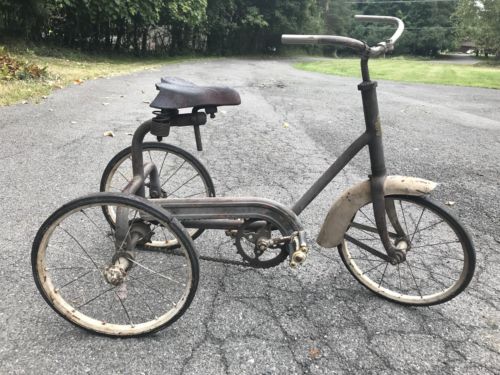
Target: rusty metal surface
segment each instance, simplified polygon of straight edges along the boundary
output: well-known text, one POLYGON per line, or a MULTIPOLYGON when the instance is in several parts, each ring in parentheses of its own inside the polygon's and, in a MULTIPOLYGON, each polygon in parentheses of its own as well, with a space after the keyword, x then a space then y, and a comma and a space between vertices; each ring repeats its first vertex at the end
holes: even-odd
MULTIPOLYGON (((321 246, 327 248, 332 248, 337 246, 341 243, 343 236, 356 212, 362 207, 371 201, 371 194, 370 181, 366 180, 355 185, 347 189, 332 205, 323 223, 317 238, 317 243, 321 246)), ((419 178, 402 176, 387 176, 384 185, 384 190, 386 195, 402 194, 419 196, 429 194, 438 185, 434 182, 419 178)))

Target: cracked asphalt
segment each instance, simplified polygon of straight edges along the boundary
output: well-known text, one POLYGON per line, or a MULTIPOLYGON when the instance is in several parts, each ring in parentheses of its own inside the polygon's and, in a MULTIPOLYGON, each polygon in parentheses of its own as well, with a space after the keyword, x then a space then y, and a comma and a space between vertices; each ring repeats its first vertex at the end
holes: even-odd
MULTIPOLYGON (((336 251, 314 246, 306 264, 298 270, 290 270, 285 263, 271 270, 255 270, 201 261, 201 280, 195 300, 185 315, 172 326, 152 336, 136 339, 110 339, 89 334, 65 322, 48 307, 37 291, 31 275, 30 252, 35 232, 50 213, 69 200, 98 190, 100 176, 110 158, 131 142, 130 133, 152 114, 147 104, 155 95, 154 83, 163 75, 177 76, 202 84, 232 85, 242 94, 242 106, 221 108, 218 117, 201 128, 205 151, 196 154, 192 128, 173 129, 167 141, 190 150, 202 160, 212 175, 218 195, 259 195, 291 205, 363 129, 361 101, 356 86, 360 79, 335 77, 295 70, 289 61, 224 59, 194 61, 119 77, 95 80, 57 91, 40 103, 0 108, 1 169, 0 182, 0 250, 0 374, 49 373, 282 374, 416 373, 465 374, 500 374, 500 204, 498 198, 500 177, 500 90, 379 82, 379 99, 389 173, 424 177, 441 183, 434 196, 440 202, 455 201, 451 209, 469 229, 477 249, 477 271, 471 285, 462 295, 445 304, 427 308, 407 308, 382 300, 360 286, 345 269, 336 251), (114 138, 102 136, 108 129, 116 133, 114 138)), ((341 191, 368 175, 367 154, 363 151, 300 216, 312 245, 331 203, 341 191)), ((200 254, 238 258, 235 251, 221 232, 208 232, 195 242, 200 254)))

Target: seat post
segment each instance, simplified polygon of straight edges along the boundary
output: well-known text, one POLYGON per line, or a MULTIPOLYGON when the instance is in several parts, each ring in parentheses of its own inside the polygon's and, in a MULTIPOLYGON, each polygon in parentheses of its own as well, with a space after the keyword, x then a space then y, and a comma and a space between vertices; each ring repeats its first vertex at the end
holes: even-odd
MULTIPOLYGON (((151 129, 152 120, 148 120, 140 125, 136 130, 133 135, 131 151, 133 173, 134 177, 140 177, 143 182, 144 179, 144 172, 143 153, 142 144, 145 137, 150 131, 151 129)), ((145 189, 144 184, 141 184, 140 188, 137 190, 136 195, 143 197, 145 197, 145 189)))

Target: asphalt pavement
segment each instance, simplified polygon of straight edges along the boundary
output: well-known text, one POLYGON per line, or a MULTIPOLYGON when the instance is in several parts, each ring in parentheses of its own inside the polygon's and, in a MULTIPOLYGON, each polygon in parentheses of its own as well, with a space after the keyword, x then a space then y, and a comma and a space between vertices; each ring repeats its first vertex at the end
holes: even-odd
MULTIPOLYGON (((68 200, 97 191, 102 171, 113 155, 130 144, 132 131, 152 114, 148 104, 156 94, 154 84, 162 76, 177 76, 201 84, 229 85, 239 90, 242 100, 241 106, 220 108, 217 118, 201 128, 205 150, 197 154, 192 128, 173 129, 167 141, 195 153, 209 169, 219 196, 258 195, 291 205, 364 128, 357 78, 335 77, 295 70, 289 61, 216 59, 187 62, 118 77, 90 81, 54 92, 39 104, 22 104, 0 108, 0 205, 2 212, 0 216, 0 374, 128 373, 133 374, 339 374, 362 373, 393 374, 500 374, 500 188, 500 90, 432 85, 379 82, 379 101, 389 173, 423 177, 440 183, 433 196, 440 202, 456 202, 449 208, 461 219, 472 235, 477 251, 477 270, 470 287, 462 294, 444 305, 422 308, 407 308, 382 300, 359 285, 344 267, 335 249, 322 249, 313 243, 331 203, 346 188, 369 174, 366 151, 356 158, 301 215, 313 251, 305 265, 293 271, 285 264, 269 270, 257 270, 201 261, 201 280, 195 300, 185 315, 172 326, 151 336, 135 339, 110 339, 89 334, 64 321, 49 308, 37 291, 31 274, 30 251, 35 232, 48 215, 68 200), (106 137, 102 133, 112 130, 116 137, 106 137)), ((239 257, 222 233, 208 232, 195 242, 201 255, 239 257)))

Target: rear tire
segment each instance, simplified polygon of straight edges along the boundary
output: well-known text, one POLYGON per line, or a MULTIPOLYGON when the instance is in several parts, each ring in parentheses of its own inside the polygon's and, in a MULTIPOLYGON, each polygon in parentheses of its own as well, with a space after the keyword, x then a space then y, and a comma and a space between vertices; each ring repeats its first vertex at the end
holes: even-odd
POLYGON ((198 257, 191 239, 180 223, 161 207, 157 207, 143 198, 115 193, 98 193, 71 201, 54 212, 43 224, 36 235, 32 249, 32 269, 36 285, 46 302, 62 317, 73 324, 88 331, 102 335, 128 337, 145 335, 162 329, 179 319, 192 302, 197 288, 199 277, 198 257), (149 250, 140 245, 141 240, 132 248, 118 254, 114 231, 102 214, 103 207, 120 207, 127 216, 128 234, 143 233, 148 236, 160 236, 176 242, 179 248, 175 250, 149 250), (122 270, 118 282, 113 282, 109 275, 117 275, 109 270, 125 257, 129 263, 126 269, 122 270))
MULTIPOLYGON (((157 142, 146 142, 142 145, 144 162, 153 162, 157 167, 164 197, 173 196, 177 198, 215 197, 215 188, 209 173, 201 162, 194 156, 181 148, 168 144, 157 142), (184 183, 186 184, 179 188, 184 183)), ((101 178, 100 192, 120 192, 133 177, 131 158, 131 147, 127 147, 112 158, 106 167, 101 178)), ((104 207, 103 212, 110 225, 115 226, 115 213, 112 208, 104 207)), ((203 233, 204 229, 189 229, 188 232, 193 240, 197 238, 203 233)), ((165 244, 161 240, 144 245, 150 248, 164 248, 165 244)), ((150 181, 147 177, 145 185, 150 181)))

